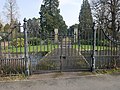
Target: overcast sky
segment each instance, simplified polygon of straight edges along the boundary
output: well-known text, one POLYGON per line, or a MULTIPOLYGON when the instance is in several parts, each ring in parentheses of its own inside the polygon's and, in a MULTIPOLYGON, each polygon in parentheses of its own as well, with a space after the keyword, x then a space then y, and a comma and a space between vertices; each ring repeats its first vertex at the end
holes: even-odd
MULTIPOLYGON (((78 23, 78 19, 81 6, 82 2, 82 0, 59 0, 60 2, 60 6, 59 6, 61 14, 63 17, 67 25, 70 26, 76 23, 78 23)), ((17 4, 19 8, 19 12, 20 16, 19 20, 22 21, 25 16, 27 19, 35 17, 39 17, 39 13, 38 15, 40 8, 41 4, 43 0, 17 0, 17 4)), ((3 11, 3 8, 6 0, 0 0, 0 13, 3 11)), ((2 17, 4 16, 0 14, 1 16, 2 17)))

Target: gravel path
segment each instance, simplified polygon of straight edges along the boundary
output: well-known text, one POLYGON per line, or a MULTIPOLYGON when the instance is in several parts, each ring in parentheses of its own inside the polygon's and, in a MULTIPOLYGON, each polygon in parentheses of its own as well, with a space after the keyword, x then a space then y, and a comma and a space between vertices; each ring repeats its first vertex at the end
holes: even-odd
POLYGON ((0 82, 0 90, 120 90, 120 75, 100 75, 96 76, 87 76, 67 78, 66 79, 64 78, 51 79, 37 80, 31 80, 23 81, 7 82, 0 82))

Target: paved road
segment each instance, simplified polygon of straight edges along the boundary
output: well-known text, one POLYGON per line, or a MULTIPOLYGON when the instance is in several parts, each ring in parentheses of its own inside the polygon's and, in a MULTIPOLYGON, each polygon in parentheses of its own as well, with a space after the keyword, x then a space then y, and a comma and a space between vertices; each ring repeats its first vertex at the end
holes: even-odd
POLYGON ((38 80, 23 81, 9 82, 0 82, 0 90, 120 90, 120 75, 113 75, 115 76, 107 75, 101 75, 97 76, 93 76, 79 77, 78 77, 66 79, 54 79, 38 80))

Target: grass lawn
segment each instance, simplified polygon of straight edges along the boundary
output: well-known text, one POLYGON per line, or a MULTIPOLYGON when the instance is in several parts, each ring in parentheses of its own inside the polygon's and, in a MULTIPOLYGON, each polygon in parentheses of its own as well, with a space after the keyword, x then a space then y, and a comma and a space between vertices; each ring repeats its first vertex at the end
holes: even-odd
MULTIPOLYGON (((52 45, 50 44, 48 45, 40 45, 32 46, 28 46, 28 51, 31 52, 45 52, 43 51, 48 52, 60 47, 60 45, 54 45, 56 44, 52 45)), ((7 46, 4 50, 2 47, 2 52, 7 52, 14 53, 18 52, 16 53, 23 53, 24 51, 24 47, 17 47, 11 46, 8 48, 7 46)), ((72 45, 71 48, 78 49, 82 51, 92 50, 93 46, 92 48, 92 45, 79 45, 81 46, 76 45, 72 45)), ((102 50, 111 50, 111 47, 103 46, 96 46, 96 49, 94 49, 99 51, 102 50)), ((117 49, 113 47, 113 50, 115 50, 117 49)), ((68 47, 67 45, 66 47, 68 47)))
MULTIPOLYGON (((88 50, 93 50, 93 46, 91 45, 83 45, 77 46, 79 45, 73 45, 73 48, 80 49, 82 51, 88 51, 86 50, 90 51, 88 50)), ((115 46, 114 48, 113 46, 112 49, 110 48, 112 47, 105 46, 97 46, 96 45, 95 50, 100 51, 101 50, 116 50, 115 46)))
MULTIPOLYGON (((40 52, 40 51, 43 52, 45 51, 48 52, 59 47, 58 45, 38 45, 34 46, 28 46, 28 51, 31 52, 37 52, 35 51, 40 52)), ((23 53, 24 51, 24 47, 13 47, 15 46, 11 47, 13 46, 9 47, 10 48, 6 47, 5 50, 3 48, 2 52, 9 52, 14 53, 18 52, 19 53, 23 53)))

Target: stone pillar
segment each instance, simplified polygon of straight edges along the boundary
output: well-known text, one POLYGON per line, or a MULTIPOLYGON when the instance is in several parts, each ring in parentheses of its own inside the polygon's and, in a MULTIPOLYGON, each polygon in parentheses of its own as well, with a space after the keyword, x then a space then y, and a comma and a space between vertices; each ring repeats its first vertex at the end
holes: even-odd
POLYGON ((78 28, 75 27, 74 30, 74 43, 78 41, 78 28))
POLYGON ((55 36, 54 41, 56 43, 58 43, 58 29, 54 29, 55 36))

